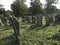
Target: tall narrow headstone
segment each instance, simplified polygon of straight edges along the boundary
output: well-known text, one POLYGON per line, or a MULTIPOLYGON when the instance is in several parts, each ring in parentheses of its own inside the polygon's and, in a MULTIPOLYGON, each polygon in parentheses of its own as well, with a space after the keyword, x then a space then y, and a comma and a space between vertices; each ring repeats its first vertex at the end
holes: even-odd
POLYGON ((53 23, 53 16, 49 16, 50 23, 53 23))
POLYGON ((0 20, 0 27, 1 25, 1 18, 0 20))
POLYGON ((22 22, 25 22, 25 16, 22 16, 22 22))
POLYGON ((0 25, 1 27, 1 22, 0 25))
POLYGON ((13 17, 9 17, 9 21, 10 21, 13 27, 15 34, 19 35, 19 22, 13 17))
POLYGON ((1 21, 3 26, 7 26, 7 19, 3 16, 1 16, 1 21))
POLYGON ((31 16, 28 16, 29 19, 28 20, 29 23, 31 23, 31 16))
POLYGON ((60 15, 56 15, 55 18, 55 24, 60 24, 60 15))
POLYGON ((11 21, 14 31, 16 39, 16 43, 20 44, 19 43, 19 37, 18 37, 20 33, 18 32, 20 32, 19 29, 19 22, 13 17, 9 17, 10 22, 11 21))
POLYGON ((38 26, 42 26, 42 16, 38 15, 40 16, 37 16, 37 24, 38 26))
POLYGON ((32 16, 32 23, 36 23, 36 17, 34 16, 32 16))
POLYGON ((46 19, 46 26, 49 26, 50 24, 49 16, 47 14, 46 19))

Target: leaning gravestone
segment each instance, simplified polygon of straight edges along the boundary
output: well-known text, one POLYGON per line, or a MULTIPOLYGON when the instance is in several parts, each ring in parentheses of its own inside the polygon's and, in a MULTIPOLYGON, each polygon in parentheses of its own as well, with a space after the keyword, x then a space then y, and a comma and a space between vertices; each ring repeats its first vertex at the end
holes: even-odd
POLYGON ((16 43, 19 43, 19 38, 18 37, 20 33, 18 32, 20 32, 19 29, 19 22, 13 17, 9 17, 9 21, 11 21, 14 31, 16 39, 16 43))
POLYGON ((0 25, 1 27, 1 22, 0 25))
POLYGON ((38 15, 37 18, 37 24, 38 26, 42 26, 42 16, 38 15))
POLYGON ((46 26, 49 26, 50 24, 49 16, 46 16, 46 26))
POLYGON ((13 17, 9 17, 9 20, 11 23, 15 32, 15 34, 19 35, 19 22, 13 17))

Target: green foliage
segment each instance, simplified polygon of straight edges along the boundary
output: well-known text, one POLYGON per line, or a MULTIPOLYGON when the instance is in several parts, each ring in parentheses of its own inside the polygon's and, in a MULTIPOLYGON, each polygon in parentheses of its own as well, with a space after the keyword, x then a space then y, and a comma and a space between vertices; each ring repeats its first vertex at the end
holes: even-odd
POLYGON ((12 9, 15 16, 17 17, 21 16, 26 15, 27 11, 27 6, 28 5, 24 4, 24 0, 17 0, 11 5, 11 9, 12 9))
POLYGON ((0 15, 5 14, 5 8, 0 8, 0 15))
POLYGON ((14 15, 12 11, 8 10, 4 12, 7 12, 5 14, 6 19, 7 18, 11 15, 14 15))
POLYGON ((30 11, 32 14, 37 14, 42 13, 42 3, 41 5, 40 0, 31 0, 31 4, 30 11))
MULTIPOLYGON (((51 45, 58 45, 56 44, 60 42, 59 38, 60 40, 60 25, 53 26, 51 25, 47 27, 39 27, 34 24, 23 23, 21 19, 19 20, 20 26, 20 36, 19 37, 20 45, 46 45, 44 44, 48 45, 46 44, 51 45), (29 28, 30 28, 30 29, 29 30, 29 28)), ((0 44, 3 45, 16 45, 15 39, 16 39, 14 35, 14 32, 12 28, 11 27, 6 29, 6 27, 0 27, 0 44)))
POLYGON ((48 13, 52 13, 56 12, 56 8, 57 10, 56 6, 52 5, 58 2, 56 1, 58 0, 46 0, 47 4, 46 5, 46 10, 45 8, 47 14, 48 13))

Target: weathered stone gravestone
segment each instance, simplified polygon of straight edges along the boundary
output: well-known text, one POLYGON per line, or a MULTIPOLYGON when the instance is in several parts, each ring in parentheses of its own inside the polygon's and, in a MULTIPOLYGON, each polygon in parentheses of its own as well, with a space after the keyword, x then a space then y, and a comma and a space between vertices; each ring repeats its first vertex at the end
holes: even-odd
POLYGON ((49 16, 50 23, 53 23, 53 16, 49 16))
POLYGON ((1 25, 1 18, 0 20, 0 27, 1 25))
POLYGON ((50 24, 49 16, 47 14, 46 19, 46 26, 49 26, 50 24))
POLYGON ((4 16, 0 16, 1 20, 3 26, 7 26, 7 20, 4 16))
POLYGON ((9 21, 11 21, 14 31, 14 32, 16 39, 16 43, 19 43, 19 38, 18 37, 20 33, 18 32, 20 32, 19 29, 19 22, 13 17, 9 17, 9 21))
POLYGON ((32 16, 32 23, 36 23, 36 16, 32 16))
POLYGON ((0 25, 1 27, 1 23, 0 21, 0 25))
POLYGON ((56 15, 55 17, 55 21, 54 24, 60 24, 60 15, 56 15))
POLYGON ((10 21, 13 27, 15 34, 19 35, 19 22, 13 17, 9 17, 9 21, 10 21))
POLYGON ((7 26, 7 19, 5 17, 5 19, 4 22, 5 20, 4 25, 7 26))
POLYGON ((25 22, 25 16, 22 16, 22 22, 25 22))
POLYGON ((42 16, 38 15, 37 18, 37 24, 38 26, 42 26, 42 16))
POLYGON ((26 16, 25 19, 28 23, 31 23, 31 16, 26 16))

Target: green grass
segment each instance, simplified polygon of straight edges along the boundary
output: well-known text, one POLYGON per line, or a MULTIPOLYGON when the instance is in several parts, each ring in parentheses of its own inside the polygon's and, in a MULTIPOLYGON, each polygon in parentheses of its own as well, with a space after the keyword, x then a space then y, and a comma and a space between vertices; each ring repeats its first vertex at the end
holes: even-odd
MULTIPOLYGON (((20 45, 45 45, 50 44, 51 45, 55 45, 60 42, 60 31, 59 33, 60 29, 60 25, 52 26, 53 25, 46 27, 39 27, 35 24, 22 23, 20 19, 20 36, 19 37, 20 45)), ((16 38, 15 38, 13 29, 11 27, 7 29, 6 27, 0 27, 0 45, 16 45, 16 41, 15 43, 16 38)))
POLYGON ((44 43, 49 44, 51 43, 55 45, 54 43, 56 43, 56 44, 59 43, 59 39, 58 38, 60 38, 60 36, 59 36, 60 25, 56 25, 56 26, 49 26, 49 27, 45 27, 44 29, 43 27, 37 27, 37 26, 34 26, 34 27, 32 26, 32 29, 27 30, 27 29, 26 30, 24 29, 19 32, 22 32, 20 35, 22 36, 20 38, 22 39, 20 41, 21 42, 21 45, 23 45, 23 42, 25 45, 40 45, 40 41, 42 44, 41 45, 44 43), (35 27, 35 28, 34 28, 35 27), (24 31, 23 30, 24 30, 24 31), (56 34, 57 34, 57 35, 56 34), (56 36, 57 36, 57 37, 56 36), (56 38, 55 38, 56 37, 56 38), (26 44, 27 43, 27 44, 26 44))

